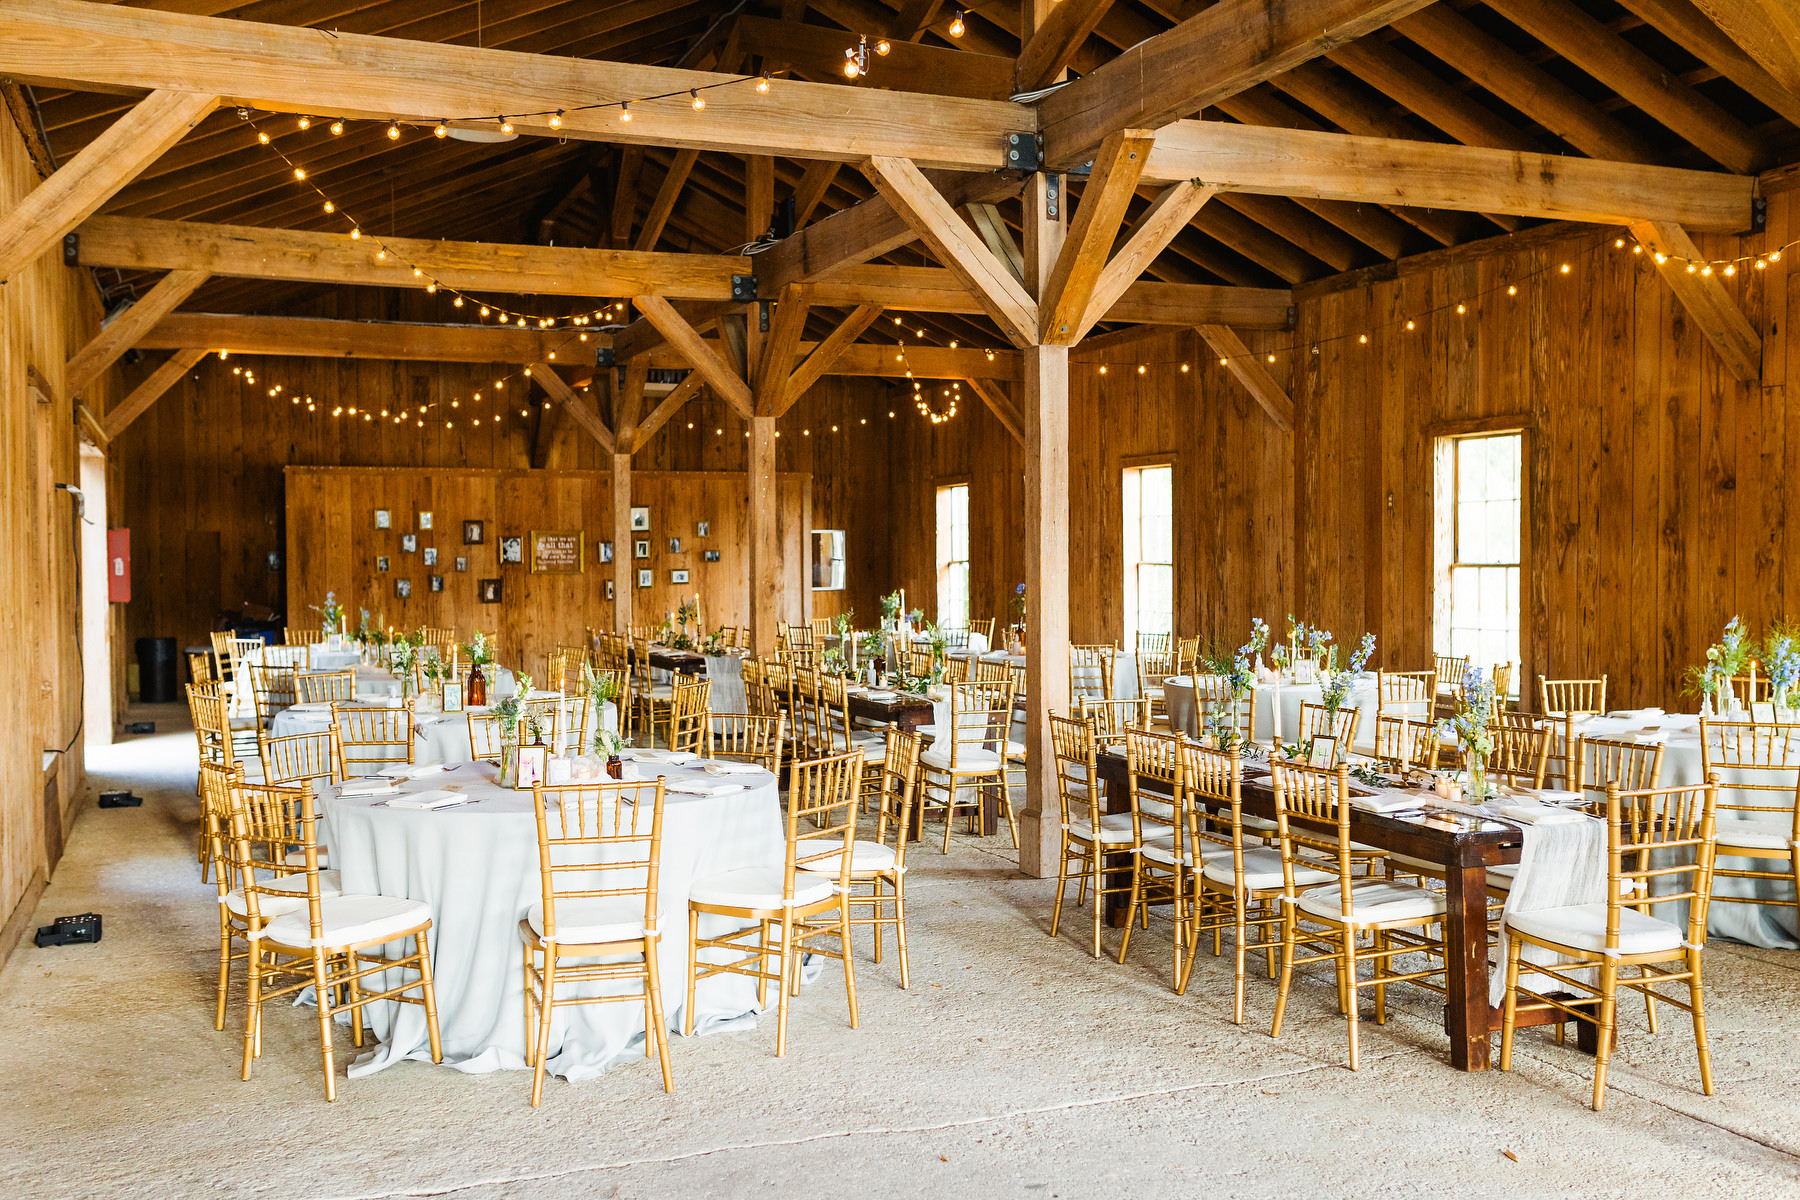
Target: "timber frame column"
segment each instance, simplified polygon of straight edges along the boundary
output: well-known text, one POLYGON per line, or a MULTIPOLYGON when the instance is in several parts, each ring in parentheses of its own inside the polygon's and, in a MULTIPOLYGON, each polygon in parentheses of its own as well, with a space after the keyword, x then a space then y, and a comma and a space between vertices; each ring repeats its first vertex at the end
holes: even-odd
POLYGON ((749 420, 748 488, 749 544, 749 644, 756 655, 774 654, 782 570, 777 524, 776 467, 776 418, 758 415, 749 420))
MULTIPOLYGON (((1029 649, 1026 672, 1027 797, 1020 825, 1020 870, 1042 878, 1058 873, 1061 829, 1053 744, 1047 717, 1053 711, 1069 714, 1069 482, 1068 347, 1040 345, 1022 349, 1026 532, 1026 603, 1029 649)), ((1041 300, 1059 256, 1066 231, 1062 176, 1033 175, 1023 192, 1025 288, 1041 300)))
POLYGON ((629 634, 633 616, 633 599, 635 579, 631 524, 632 490, 632 455, 628 452, 615 452, 612 456, 611 482, 612 492, 612 526, 615 532, 613 561, 614 595, 613 621, 615 634, 629 634))

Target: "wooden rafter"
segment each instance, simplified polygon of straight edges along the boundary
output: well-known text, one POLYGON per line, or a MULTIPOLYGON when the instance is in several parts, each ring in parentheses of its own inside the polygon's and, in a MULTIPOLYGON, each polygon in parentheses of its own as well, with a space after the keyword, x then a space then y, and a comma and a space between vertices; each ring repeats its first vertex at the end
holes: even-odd
POLYGON ((650 366, 647 359, 640 358, 630 361, 626 366, 622 385, 614 397, 613 413, 618 454, 628 455, 637 442, 637 431, 642 415, 650 366))
POLYGON ((788 389, 795 355, 803 335, 810 304, 805 285, 792 284, 784 288, 774 304, 774 312, 755 367, 754 398, 759 415, 783 416, 797 396, 788 389))
POLYGON ((529 368, 530 376, 554 402, 561 405, 570 417, 601 445, 607 453, 616 453, 617 447, 614 434, 589 404, 578 395, 556 372, 549 362, 537 362, 529 368))
POLYGON ((1017 241, 1001 215, 997 205, 990 203, 975 203, 966 206, 968 219, 995 257, 1007 266, 1017 278, 1023 279, 1023 255, 1017 241))
POLYGON ((692 371, 676 386, 638 426, 634 436, 633 451, 641 447, 692 398, 697 395, 704 382, 703 377, 696 371, 692 371))
MULTIPOLYGON (((928 80, 933 94, 1002 101, 1012 92, 1013 62, 1008 58, 971 52, 958 48, 920 45, 909 41, 890 39, 888 56, 882 57, 870 50, 871 82, 879 87, 895 81, 928 80)), ((808 79, 844 81, 845 50, 857 47, 859 34, 838 29, 740 14, 734 38, 739 51, 779 59, 808 79)))
POLYGON ((949 266, 1007 338, 1020 346, 1033 345, 1037 337, 1037 303, 1018 280, 991 253, 950 204, 913 163, 901 159, 875 155, 862 168, 887 202, 908 221, 920 238, 949 266))
MULTIPOLYGON (((1790 122, 1800 127, 1800 44, 1793 47, 1792 90, 1774 77, 1771 72, 1736 43, 1726 30, 1687 0, 1620 0, 1626 8, 1674 40, 1790 122)), ((1800 42, 1800 27, 1790 36, 1800 42)), ((1765 52, 1780 46, 1764 46, 1765 52)), ((1723 10, 1730 4, 1716 4, 1723 10)))
POLYGON ((1023 421, 1013 403, 999 384, 992 380, 972 377, 965 380, 1021 447, 1025 444, 1023 421))
POLYGON ((127 396, 105 414, 101 421, 102 431, 107 442, 114 440, 133 422, 146 411, 190 370, 208 355, 209 350, 188 348, 177 351, 127 396))
POLYGON ((1130 127, 1159 128, 1312 58, 1334 46, 1369 33, 1431 2, 1427 0, 1295 0, 1275 6, 1263 0, 1223 0, 1171 29, 1142 42, 1045 99, 1038 108, 1046 158, 1053 167, 1070 167, 1081 161, 1113 131, 1130 127))
MULTIPOLYGON (((90 215, 211 112, 217 103, 217 95, 182 91, 154 91, 0 217, 0 284, 35 259, 90 215)), ((0 32, 0 56, 4 56, 5 34, 0 32)))
POLYGON ((1211 349, 1223 359, 1223 364, 1240 382, 1281 430, 1292 433, 1294 425, 1294 407, 1291 399, 1234 331, 1225 326, 1201 325, 1198 330, 1211 349))
POLYGON ((823 199, 842 166, 839 162, 828 160, 817 160, 807 164, 806 168, 793 193, 795 205, 795 228, 804 228, 823 199))
POLYGON ((1078 339, 1083 328, 1093 322, 1090 313, 1097 285, 1148 160, 1155 134, 1148 130, 1122 130, 1109 135, 1097 153, 1080 204, 1040 298, 1038 339, 1041 343, 1067 346, 1078 339))
POLYGON ((1112 0, 1061 0, 1021 48, 1014 76, 1014 90, 1020 92, 1035 91, 1055 82, 1072 62, 1082 45, 1111 7, 1112 0))
MULTIPOLYGON (((973 172, 1005 167, 1006 133, 1034 133, 1037 120, 1031 110, 1010 103, 889 91, 864 91, 789 80, 777 81, 765 103, 746 83, 735 95, 732 115, 694 111, 682 100, 661 101, 645 111, 655 119, 622 123, 613 108, 587 108, 597 96, 685 95, 688 89, 743 80, 740 75, 541 55, 341 32, 327 38, 309 28, 190 16, 76 0, 0 0, 0 75, 87 90, 146 87, 229 96, 268 110, 434 125, 446 113, 545 113, 512 118, 520 135, 856 161, 876 151, 939 167, 973 172), (548 123, 557 109, 564 111, 559 128, 548 123)), ((491 130, 490 117, 466 124, 491 130)))
POLYGON ((573 359, 584 345, 599 347, 606 335, 596 333, 584 344, 578 332, 478 325, 438 325, 340 320, 321 318, 181 312, 168 314, 136 341, 139 349, 176 349, 198 345, 244 354, 420 361, 529 363, 573 359))
POLYGON ((1215 193, 1215 188, 1184 180, 1167 186, 1133 225, 1125 243, 1104 266, 1094 284, 1090 303, 1085 308, 1070 345, 1083 339, 1095 323, 1117 307, 1138 278, 1215 193))
POLYGON ((1684 260, 1705 258, 1682 227, 1666 223, 1642 222, 1632 225, 1632 234, 1649 249, 1672 257, 1657 268, 1731 374, 1746 383, 1759 383, 1762 371, 1761 337, 1725 288, 1717 274, 1704 275, 1689 268, 1684 260))
POLYGON ((1710 232, 1738 232, 1750 227, 1754 180, 1745 176, 1481 148, 1252 127, 1205 121, 1182 121, 1159 131, 1144 178, 1169 181, 1199 177, 1225 190, 1304 195, 1614 224, 1643 219, 1666 221, 1710 232))
POLYGON ((1789 94, 1800 95, 1800 14, 1788 0, 1696 0, 1698 7, 1709 16, 1742 48, 1759 63, 1789 94))
POLYGON ((634 246, 638 251, 653 251, 661 237, 665 227, 698 156, 698 151, 691 150, 676 151, 655 197, 646 215, 643 227, 634 246))
POLYGON ((64 379, 72 396, 79 396, 96 379, 142 339, 144 334, 187 298, 210 277, 204 270, 177 270, 169 273, 140 299, 114 318, 68 361, 64 379))
MULTIPOLYGON (((746 419, 754 415, 754 403, 750 387, 732 366, 665 300, 658 296, 645 295, 636 298, 636 306, 673 347, 733 410, 746 419)), ((634 366, 642 360, 633 359, 634 366)))
POLYGON ((876 305, 862 305, 851 311, 826 338, 811 351, 789 377, 786 387, 787 395, 796 399, 803 394, 821 377, 840 363, 858 338, 879 316, 881 309, 876 305))

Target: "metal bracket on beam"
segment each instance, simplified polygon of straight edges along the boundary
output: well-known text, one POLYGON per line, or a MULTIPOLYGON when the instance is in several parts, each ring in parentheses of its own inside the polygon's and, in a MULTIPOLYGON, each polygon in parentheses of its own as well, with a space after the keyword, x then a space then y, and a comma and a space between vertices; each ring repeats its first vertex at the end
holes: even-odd
POLYGON ((1042 141, 1040 135, 1024 133, 1012 133, 1007 136, 1007 168, 1029 171, 1038 171, 1042 165, 1042 141))
POLYGON ((769 332, 771 301, 764 299, 757 302, 759 332, 765 333, 769 332))
POLYGON ((1060 209, 1061 175, 1052 173, 1046 176, 1046 183, 1045 196, 1046 207, 1045 218, 1053 220, 1058 219, 1060 209))
POLYGON ((742 302, 755 301, 758 297, 758 285, 756 275, 739 275, 733 274, 731 278, 731 297, 733 301, 742 302))
POLYGON ((70 267, 79 266, 79 232, 70 232, 63 237, 62 244, 64 265, 70 267))
POLYGON ((1286 320, 1287 328, 1291 330, 1297 326, 1297 306, 1289 305, 1286 310, 1286 320))
POLYGON ((606 368, 615 366, 614 349, 610 347, 597 347, 595 366, 599 368, 606 368))
POLYGON ((1766 199, 1759 197, 1753 197, 1752 202, 1750 234, 1761 233, 1766 230, 1767 214, 1767 204, 1766 199))

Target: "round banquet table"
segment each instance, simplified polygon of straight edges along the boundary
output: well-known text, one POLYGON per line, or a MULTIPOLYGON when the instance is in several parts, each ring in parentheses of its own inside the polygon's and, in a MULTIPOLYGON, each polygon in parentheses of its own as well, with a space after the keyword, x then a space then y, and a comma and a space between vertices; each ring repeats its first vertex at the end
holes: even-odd
MULTIPOLYGON (((1274 716, 1278 704, 1281 716, 1280 731, 1284 741, 1291 740, 1298 729, 1302 703, 1323 704, 1322 689, 1317 683, 1300 684, 1292 683, 1271 684, 1259 683, 1254 686, 1257 741, 1268 742, 1275 733, 1274 716)), ((1198 737, 1200 732, 1193 676, 1172 676, 1165 681, 1164 692, 1171 728, 1198 737)), ((1374 750, 1377 680, 1372 674, 1353 680, 1344 708, 1365 710, 1358 722, 1355 749, 1368 753, 1374 750)))
MULTIPOLYGON (((526 1068, 520 920, 542 896, 533 793, 499 788, 493 766, 475 762, 401 785, 406 792, 457 786, 476 802, 439 811, 391 809, 383 797, 343 798, 331 787, 323 792, 323 815, 334 867, 341 871, 344 893, 374 893, 420 900, 432 906, 434 926, 429 937, 444 1064, 469 1073, 526 1068)), ((781 867, 786 834, 774 775, 759 771, 739 791, 717 796, 666 794, 659 876, 660 965, 665 1017, 670 1030, 680 1030, 686 994, 688 897, 693 880, 745 867, 781 867)), ((572 1080, 596 1077, 613 1064, 643 1058, 644 1008, 640 1002, 559 1007, 552 1028, 546 1069, 572 1080)), ((379 1045, 350 1066, 351 1076, 368 1074, 405 1059, 431 1061, 424 1011, 419 1005, 376 1002, 366 1012, 379 1045)), ((735 1026, 759 1010, 754 979, 720 974, 700 983, 696 995, 695 1033, 735 1026)), ((698 769, 644 764, 637 769, 679 779, 720 780, 698 769)), ((716 936, 734 927, 728 919, 708 916, 701 923, 702 936, 716 936)))
MULTIPOLYGON (((450 713, 420 712, 415 713, 415 740, 414 761, 418 763, 467 763, 473 759, 468 720, 470 712, 482 713, 489 710, 485 707, 450 713)), ((319 708, 303 705, 283 709, 271 720, 270 735, 276 737, 302 733, 316 733, 329 728, 332 719, 329 705, 319 708)), ((600 727, 617 732, 618 714, 613 702, 601 706, 600 727)))

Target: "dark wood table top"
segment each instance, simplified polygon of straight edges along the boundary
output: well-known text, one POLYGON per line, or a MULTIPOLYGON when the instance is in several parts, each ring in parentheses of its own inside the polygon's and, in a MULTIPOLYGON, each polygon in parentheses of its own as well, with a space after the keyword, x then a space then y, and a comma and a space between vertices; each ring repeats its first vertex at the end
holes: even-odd
MULTIPOLYGON (((707 670, 705 656, 699 652, 675 650, 660 646, 652 645, 649 651, 650 666, 656 669, 693 675, 705 675, 707 670)), ((638 655, 634 646, 628 653, 630 661, 635 661, 638 655)))

